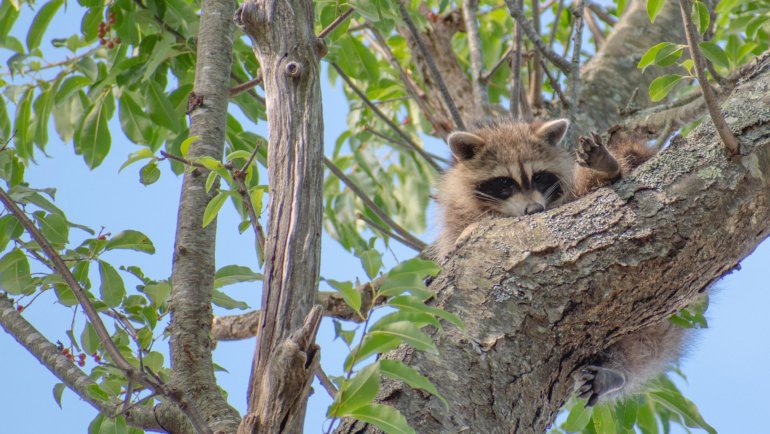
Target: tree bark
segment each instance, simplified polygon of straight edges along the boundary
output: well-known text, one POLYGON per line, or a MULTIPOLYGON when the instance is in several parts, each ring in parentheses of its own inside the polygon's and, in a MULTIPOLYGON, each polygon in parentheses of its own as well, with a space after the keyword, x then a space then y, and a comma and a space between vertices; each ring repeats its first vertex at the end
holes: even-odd
MULTIPOLYGON (((228 405, 219 389, 213 372, 211 336, 212 311, 211 302, 215 265, 216 219, 204 228, 202 223, 204 210, 216 191, 206 192, 205 185, 207 171, 197 168, 185 173, 180 201, 172 273, 172 286, 170 335, 172 382, 194 402, 213 431, 233 432, 241 420, 237 411, 228 405)), ((220 161, 223 156, 234 29, 232 18, 235 7, 235 0, 205 0, 202 5, 200 30, 197 41, 197 59, 195 84, 190 98, 191 136, 198 136, 199 140, 192 144, 188 155, 191 160, 205 155, 220 161)))
POLYGON ((309 318, 316 296, 320 265, 320 239, 322 228, 323 134, 319 59, 326 51, 322 40, 317 39, 313 31, 313 2, 308 0, 257 0, 244 3, 235 18, 254 42, 254 50, 263 72, 269 126, 268 167, 270 190, 263 288, 257 347, 254 358, 248 393, 248 413, 238 432, 301 432, 308 395, 319 355, 314 341, 320 314, 320 308, 309 318))
MULTIPOLYGON (((483 222, 463 240, 432 286, 438 292, 437 305, 465 319, 467 335, 448 326, 443 333, 433 332, 441 356, 400 348, 384 356, 399 359, 428 376, 453 407, 447 411, 437 399, 392 381, 385 384, 377 400, 397 407, 418 432, 543 433, 571 393, 571 374, 622 336, 662 320, 690 302, 705 287, 732 269, 770 234, 770 59, 765 55, 721 107, 729 125, 740 141, 743 155, 729 159, 711 122, 706 121, 686 138, 677 137, 669 147, 621 182, 561 207, 534 217, 497 219, 483 222)), ((347 420, 336 432, 376 432, 372 427, 347 420)))

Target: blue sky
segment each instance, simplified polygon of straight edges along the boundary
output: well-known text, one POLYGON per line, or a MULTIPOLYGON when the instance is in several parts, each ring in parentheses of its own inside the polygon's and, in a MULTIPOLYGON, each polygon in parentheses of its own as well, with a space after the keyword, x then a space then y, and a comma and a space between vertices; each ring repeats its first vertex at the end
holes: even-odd
MULTIPOLYGON (((768 432, 761 418, 769 408, 765 396, 770 384, 766 371, 770 363, 770 349, 766 337, 770 332, 765 311, 770 302, 767 266, 770 261, 770 244, 765 243, 743 262, 741 270, 734 272, 719 283, 708 313, 710 328, 699 333, 682 364, 689 382, 680 382, 685 394, 697 404, 707 420, 722 433, 768 432)), ((74 155, 71 143, 62 143, 52 131, 47 151, 51 158, 42 156, 28 169, 28 181, 35 187, 57 187, 57 203, 73 221, 114 233, 124 229, 138 229, 151 237, 158 252, 154 255, 110 253, 107 259, 118 265, 140 265, 151 278, 166 278, 170 273, 171 257, 181 179, 173 175, 163 163, 161 181, 146 187, 138 182, 138 164, 118 173, 118 168, 135 148, 120 132, 120 126, 114 121, 110 124, 113 137, 112 150, 103 164, 93 171, 88 170, 80 157, 74 155)), ((25 434, 48 432, 83 433, 96 412, 69 391, 64 392, 62 411, 54 402, 51 391, 57 380, 8 335, 0 332, 0 383, 3 387, 0 399, 3 432, 25 434)), ((221 385, 228 391, 232 405, 244 413, 247 382, 254 346, 254 338, 240 342, 220 342, 214 353, 215 361, 230 372, 217 374, 221 385)), ((219 216, 217 266, 239 264, 257 268, 251 233, 238 234, 239 219, 228 204, 219 216)), ((44 294, 23 315, 53 341, 66 341, 65 331, 72 319, 70 311, 54 304, 53 294, 44 294)), ((322 277, 340 280, 366 279, 358 261, 325 236, 323 240, 322 277)), ((346 125, 339 113, 346 113, 348 107, 339 87, 331 87, 325 77, 322 81, 326 144, 332 144, 346 125)), ((325 319, 319 336, 322 352, 322 363, 328 373, 339 374, 346 347, 334 340, 331 322, 325 319)), ((316 387, 309 405, 306 427, 308 433, 321 432, 326 407, 330 400, 322 388, 316 387)), ((229 295, 257 307, 261 295, 256 285, 239 285, 228 291, 229 295)), ((58 15, 43 40, 43 47, 50 47, 49 39, 55 34, 70 34, 73 30, 68 20, 58 15)), ((386 266, 411 257, 411 250, 395 246, 394 255, 385 254, 386 266)), ((23 35, 28 25, 29 16, 17 23, 14 33, 23 35)), ((5 65, 10 51, 0 49, 0 64, 5 65)), ((265 124, 254 127, 255 132, 266 136, 265 124)), ((433 239, 433 232, 421 236, 427 243, 433 239)), ((74 3, 70 2, 71 16, 78 16, 74 3)), ((137 283, 124 276, 128 289, 137 283)), ((438 146, 437 152, 446 156, 448 151, 438 146)), ((167 352, 166 341, 158 346, 167 352)), ((216 309, 218 314, 234 313, 216 309)), ((243 120, 244 127, 252 128, 243 120)))

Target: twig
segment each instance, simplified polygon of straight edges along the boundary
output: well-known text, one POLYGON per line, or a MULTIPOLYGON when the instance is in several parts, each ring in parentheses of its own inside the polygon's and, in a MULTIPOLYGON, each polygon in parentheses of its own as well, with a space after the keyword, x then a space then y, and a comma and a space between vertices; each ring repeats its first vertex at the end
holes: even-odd
POLYGON ((410 242, 413 246, 421 246, 420 250, 427 248, 427 244, 421 241, 395 222, 368 197, 366 193, 362 190, 349 178, 330 160, 324 156, 324 164, 329 170, 359 197, 370 210, 382 220, 399 235, 410 242))
POLYGON ((587 6, 593 13, 597 15, 597 17, 609 25, 613 26, 617 23, 617 19, 611 15, 604 9, 598 4, 591 1, 587 1, 587 6))
POLYGON ((266 242, 265 237, 264 230, 258 218, 257 213, 254 207, 247 187, 245 183, 246 173, 254 160, 261 146, 261 140, 256 143, 255 148, 250 155, 248 159, 241 169, 232 170, 233 178, 238 186, 237 192, 239 193, 249 216, 250 223, 254 232, 257 246, 257 257, 260 267, 264 264, 264 255, 266 242))
POLYGON ((585 21, 594 38, 595 46, 597 52, 601 46, 603 46, 605 42, 605 38, 601 30, 595 20, 590 10, 584 11, 584 15, 585 21))
POLYGON ((570 102, 564 94, 558 81, 550 72, 545 64, 545 62, 541 59, 543 70, 548 79, 551 84, 551 86, 558 96, 562 104, 566 108, 570 106, 570 102))
POLYGON ((440 171, 441 167, 434 161, 426 151, 413 142, 409 136, 391 120, 375 105, 371 102, 361 90, 356 87, 352 81, 336 63, 332 62, 330 64, 337 72, 341 76, 343 80, 370 109, 403 139, 409 146, 411 150, 417 153, 425 159, 436 171, 440 171))
POLYGON ((556 36, 560 22, 562 14, 563 9, 565 4, 565 0, 559 0, 559 1, 552 25, 551 32, 549 37, 548 46, 551 50, 556 39, 556 36))
POLYGON ((511 56, 513 52, 513 45, 505 51, 501 57, 492 67, 492 68, 481 77, 481 79, 484 83, 488 83, 491 78, 503 64, 508 63, 510 66, 511 60, 511 56))
POLYGON ((427 64, 438 86, 444 102, 452 117, 456 128, 461 130, 465 130, 465 125, 459 112, 439 70, 438 69, 432 56, 425 46, 415 25, 404 5, 402 0, 398 0, 400 15, 406 24, 427 64))
MULTIPOLYGON (((578 0, 577 6, 573 13, 575 20, 575 29, 573 35, 573 41, 572 68, 569 75, 570 107, 570 121, 574 123, 577 116, 577 111, 580 94, 580 57, 582 42, 582 33, 584 21, 583 16, 585 12, 585 0, 578 0)), ((572 144, 572 141, 567 142, 572 144)))
POLYGON ((257 86, 262 84, 263 78, 261 69, 258 69, 256 75, 253 79, 247 81, 229 89, 229 96, 232 98, 236 96, 245 91, 252 89, 257 86))
POLYGON ((419 252, 424 250, 424 246, 414 245, 407 240, 397 234, 378 224, 372 220, 368 218, 359 212, 357 213, 357 217, 385 235, 392 238, 409 247, 419 252))
POLYGON ((354 10, 353 8, 349 8, 349 9, 340 15, 318 34, 317 37, 320 39, 324 38, 343 22, 352 14, 354 10))
POLYGON ((435 117, 433 112, 426 101, 424 95, 416 85, 412 79, 406 72, 388 45, 387 42, 379 30, 375 27, 370 25, 368 28, 374 38, 373 43, 382 53, 390 63, 398 72, 402 83, 403 83, 408 94, 411 95, 423 114, 436 131, 445 139, 447 134, 441 123, 435 117))
MULTIPOLYGON (((391 143, 401 147, 407 150, 411 150, 410 146, 404 143, 397 139, 391 137, 372 128, 368 126, 364 126, 364 130, 380 138, 388 143, 391 143)), ((451 164, 450 160, 438 155, 431 153, 426 153, 432 158, 438 162, 445 164, 451 164)))
POLYGON ((484 75, 483 46, 479 29, 478 12, 479 0, 462 0, 462 11, 467 37, 469 51, 472 89, 473 91, 474 105, 482 112, 485 117, 489 115, 488 92, 486 84, 483 79, 484 75))
POLYGON ((636 86, 633 91, 624 107, 618 111, 621 116, 626 116, 634 113, 639 110, 635 103, 636 98, 638 94, 639 88, 640 87, 636 86))
MULTIPOLYGON (((530 106, 537 110, 543 107, 543 97, 542 93, 543 77, 540 61, 541 56, 539 51, 535 50, 532 59, 528 64, 529 70, 528 81, 529 87, 528 98, 528 102, 530 106)), ((540 10, 538 6, 539 0, 531 0, 532 25, 536 33, 539 35, 541 31, 540 16, 540 10)))
POLYGON ((200 163, 191 161, 179 156, 174 155, 162 150, 161 149, 160 153, 164 159, 166 158, 171 159, 188 166, 193 167, 205 169, 205 166, 200 163))
MULTIPOLYGON (((521 91, 521 81, 522 39, 522 24, 518 21, 514 21, 515 28, 514 33, 514 43, 513 47, 514 51, 511 69, 511 74, 512 86, 509 100, 511 116, 516 120, 521 118, 520 104, 522 92, 521 91)), ((519 4, 516 6, 520 7, 522 0, 515 0, 519 4)))
POLYGON ((572 71, 572 65, 566 59, 555 52, 546 45, 532 26, 527 19, 522 9, 516 2, 516 0, 504 0, 511 14, 528 38, 535 46, 549 61, 555 65, 567 75, 572 71))
POLYGON ((337 393, 337 389, 333 383, 326 374, 323 370, 319 364, 315 372, 316 376, 321 384, 327 392, 332 399, 334 399, 337 393))
POLYGON ((731 155, 737 155, 739 152, 739 145, 736 138, 730 129, 720 111, 715 93, 708 80, 704 68, 704 59, 698 45, 698 36, 691 18, 690 13, 692 6, 691 0, 681 0, 680 5, 680 10, 684 24, 686 37, 691 57, 694 62, 694 67, 696 75, 702 89, 704 98, 709 112, 716 129, 720 136, 726 148, 731 155))

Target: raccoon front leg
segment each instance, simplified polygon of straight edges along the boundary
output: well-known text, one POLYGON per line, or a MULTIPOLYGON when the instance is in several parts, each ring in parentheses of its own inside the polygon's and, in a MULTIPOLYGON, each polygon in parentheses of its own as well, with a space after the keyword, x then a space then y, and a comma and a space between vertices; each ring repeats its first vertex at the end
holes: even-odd
POLYGON ((578 140, 578 146, 576 152, 576 162, 582 167, 590 169, 595 172, 593 175, 604 180, 613 180, 621 175, 620 166, 618 162, 603 144, 600 135, 592 131, 590 136, 581 136, 578 140))
POLYGON ((574 374, 576 395, 587 400, 588 407, 603 399, 617 397, 638 391, 649 381, 665 371, 668 364, 679 357, 683 344, 686 331, 667 320, 661 323, 645 328, 624 337, 597 357, 596 362, 585 367, 574 374))

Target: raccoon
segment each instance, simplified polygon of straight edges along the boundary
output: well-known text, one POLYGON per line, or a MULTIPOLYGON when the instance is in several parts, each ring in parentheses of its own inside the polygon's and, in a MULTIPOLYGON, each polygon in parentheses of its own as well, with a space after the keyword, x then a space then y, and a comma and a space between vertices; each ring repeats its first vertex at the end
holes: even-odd
MULTIPOLYGON (((502 120, 492 121, 469 132, 455 132, 449 135, 448 143, 453 156, 453 164, 439 180, 436 197, 443 225, 432 254, 440 262, 450 254, 459 238, 484 216, 525 216, 551 209, 619 179, 656 153, 640 141, 622 140, 608 150, 597 133, 581 137, 574 156, 559 146, 569 128, 569 121, 564 119, 526 123, 502 120)), ((578 396, 587 400, 589 406, 602 399, 620 396, 637 390, 646 382, 659 374, 679 355, 685 331, 667 320, 626 336, 597 356, 594 362, 575 374, 575 391, 578 396)))

